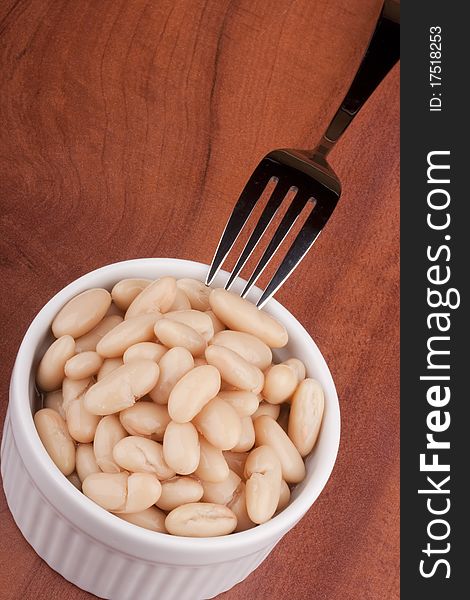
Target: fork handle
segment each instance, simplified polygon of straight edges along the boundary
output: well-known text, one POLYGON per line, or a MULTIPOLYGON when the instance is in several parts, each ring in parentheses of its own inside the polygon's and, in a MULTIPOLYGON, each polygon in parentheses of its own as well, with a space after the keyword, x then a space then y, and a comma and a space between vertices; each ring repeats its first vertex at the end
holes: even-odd
POLYGON ((334 116, 321 141, 314 152, 326 156, 349 125, 362 106, 374 91, 399 58, 400 46, 399 3, 390 0, 386 0, 368 47, 354 79, 340 107, 334 116))

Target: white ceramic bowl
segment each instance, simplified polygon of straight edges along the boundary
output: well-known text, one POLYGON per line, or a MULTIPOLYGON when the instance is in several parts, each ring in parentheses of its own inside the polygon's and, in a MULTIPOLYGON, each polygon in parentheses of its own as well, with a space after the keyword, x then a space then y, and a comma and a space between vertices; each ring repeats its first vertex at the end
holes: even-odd
MULTIPOLYGON (((272 299, 264 309, 285 325, 289 334, 289 344, 275 355, 282 359, 294 355, 304 361, 309 376, 317 378, 324 388, 326 404, 322 428, 315 450, 307 460, 307 477, 293 492, 290 505, 271 521, 247 531, 215 538, 185 538, 152 532, 132 525, 105 511, 82 494, 64 477, 51 461, 37 435, 32 417, 35 400, 34 375, 38 360, 50 341, 50 324, 61 306, 76 294, 93 287, 111 288, 118 280, 129 277, 157 277, 168 275, 205 279, 207 265, 175 259, 137 259, 109 265, 89 273, 71 283, 50 300, 34 319, 25 336, 18 353, 11 380, 9 407, 5 422, 2 444, 2 477, 8 504, 19 529, 38 554, 56 571, 81 588, 101 597, 116 600, 149 600, 156 597, 168 600, 197 600, 211 598, 246 578, 265 558, 286 533, 298 522, 318 497, 330 476, 337 454, 340 432, 340 418, 338 400, 332 377, 319 350, 307 332, 285 308, 272 299)), ((222 285, 228 274, 221 273, 214 285, 222 285)), ((243 282, 238 280, 234 289, 239 289, 243 282)), ((254 298, 258 298, 259 290, 253 290, 254 298)))

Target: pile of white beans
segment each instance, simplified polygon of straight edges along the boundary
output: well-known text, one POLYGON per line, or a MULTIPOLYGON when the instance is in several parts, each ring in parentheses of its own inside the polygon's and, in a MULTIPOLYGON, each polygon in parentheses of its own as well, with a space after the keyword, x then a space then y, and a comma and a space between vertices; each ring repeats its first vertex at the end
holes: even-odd
POLYGON ((51 326, 55 338, 38 365, 36 380, 44 402, 34 418, 39 437, 55 465, 79 489, 100 506, 131 523, 157 532, 196 537, 216 536, 242 531, 269 520, 289 504, 291 487, 305 478, 304 457, 313 450, 321 424, 324 405, 323 391, 317 381, 306 377, 304 364, 295 358, 273 365, 272 348, 284 347, 289 339, 284 326, 246 300, 222 289, 212 289, 197 280, 163 277, 157 280, 127 279, 118 282, 110 292, 102 288, 89 289, 70 300, 56 316, 51 326))

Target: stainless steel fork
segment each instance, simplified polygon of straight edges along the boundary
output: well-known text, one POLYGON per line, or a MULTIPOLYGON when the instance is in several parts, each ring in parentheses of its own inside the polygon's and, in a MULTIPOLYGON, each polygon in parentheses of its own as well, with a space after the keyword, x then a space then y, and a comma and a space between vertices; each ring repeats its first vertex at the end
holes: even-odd
POLYGON ((279 225, 241 294, 243 298, 255 283, 282 243, 307 203, 312 203, 312 209, 277 270, 257 302, 259 309, 271 298, 299 264, 313 244, 330 217, 341 195, 340 180, 327 162, 327 155, 372 93, 399 58, 399 5, 392 0, 387 0, 385 4, 366 52, 354 79, 341 105, 316 148, 311 151, 288 149, 275 150, 266 155, 258 165, 245 186, 226 225, 212 261, 205 283, 210 285, 229 253, 268 183, 274 181, 275 186, 259 219, 225 285, 228 290, 242 269, 265 232, 289 191, 296 193, 279 225))

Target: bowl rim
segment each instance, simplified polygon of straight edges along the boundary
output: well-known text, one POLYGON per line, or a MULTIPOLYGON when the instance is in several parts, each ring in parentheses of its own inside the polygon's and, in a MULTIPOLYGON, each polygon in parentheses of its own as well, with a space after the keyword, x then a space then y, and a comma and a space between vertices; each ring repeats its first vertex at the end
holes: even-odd
MULTIPOLYGON (((249 547, 267 545, 280 538, 299 521, 316 500, 326 485, 336 461, 340 439, 340 416, 338 396, 328 365, 313 339, 305 329, 289 311, 273 298, 265 305, 264 310, 281 320, 286 327, 311 345, 327 385, 326 395, 331 430, 328 447, 329 451, 319 470, 318 477, 306 482, 305 487, 288 507, 266 523, 245 531, 217 537, 197 538, 167 535, 138 527, 119 518, 100 507, 73 486, 52 462, 40 440, 35 428, 29 401, 29 375, 24 377, 24 371, 31 362, 37 346, 32 347, 31 340, 41 329, 44 335, 45 319, 49 323, 62 305, 82 288, 92 287, 88 281, 116 272, 116 280, 126 277, 117 273, 127 268, 138 267, 153 268, 179 266, 194 271, 207 271, 208 265, 194 261, 172 258, 139 258, 109 264, 88 272, 65 286, 46 303, 34 318, 25 334, 18 351, 11 379, 9 410, 13 435, 18 450, 31 477, 43 494, 45 489, 51 491, 46 496, 58 513, 79 528, 109 547, 135 555, 146 556, 146 561, 155 562, 146 553, 149 549, 175 552, 210 552, 216 555, 219 551, 238 553, 249 547)), ((246 281, 237 277, 237 286, 243 285, 246 281)), ((260 288, 253 288, 252 295, 261 293, 260 288)), ((220 275, 228 277, 228 273, 221 270, 220 275)), ((198 278, 196 274, 186 276, 198 278)), ((220 562, 226 559, 221 556, 220 562)))

